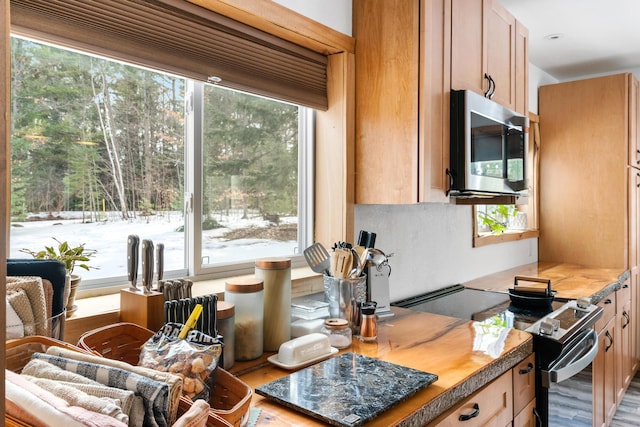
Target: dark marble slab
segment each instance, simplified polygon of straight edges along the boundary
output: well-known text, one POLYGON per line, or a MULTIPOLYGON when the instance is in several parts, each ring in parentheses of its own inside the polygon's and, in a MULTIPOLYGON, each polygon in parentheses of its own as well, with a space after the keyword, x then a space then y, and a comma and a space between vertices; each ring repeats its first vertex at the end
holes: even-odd
POLYGON ((437 375, 429 373, 349 352, 311 366, 271 382, 255 388, 256 393, 290 408, 320 419, 329 424, 337 426, 358 426, 370 420, 439 379, 437 375))

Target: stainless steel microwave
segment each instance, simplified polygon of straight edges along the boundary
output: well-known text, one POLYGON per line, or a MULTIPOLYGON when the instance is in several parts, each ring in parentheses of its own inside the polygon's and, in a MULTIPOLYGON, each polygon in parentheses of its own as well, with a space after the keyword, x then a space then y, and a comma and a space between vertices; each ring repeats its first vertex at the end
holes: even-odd
POLYGON ((497 195, 523 196, 527 194, 526 170, 527 164, 529 118, 469 90, 452 90, 450 100, 450 167, 448 171, 450 186, 449 195, 455 197, 489 196, 497 195))

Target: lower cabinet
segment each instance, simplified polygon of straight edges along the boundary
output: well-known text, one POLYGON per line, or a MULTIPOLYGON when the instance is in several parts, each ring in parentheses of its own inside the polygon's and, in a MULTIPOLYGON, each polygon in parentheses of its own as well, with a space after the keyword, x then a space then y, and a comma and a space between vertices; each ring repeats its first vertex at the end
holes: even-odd
POLYGON ((533 354, 512 369, 508 371, 435 419, 430 425, 435 427, 460 426, 471 427, 488 425, 493 426, 537 426, 534 414, 535 402, 535 373, 534 356, 533 354))
POLYGON ((535 410, 535 358, 533 353, 530 356, 512 369, 513 373, 513 403, 514 427, 518 426, 523 427, 527 426, 536 427, 539 425, 535 410))
POLYGON ((598 353, 592 364, 593 370, 593 427, 607 426, 615 413, 616 407, 615 346, 615 331, 616 327, 615 304, 615 295, 612 295, 598 304, 604 309, 603 315, 598 321, 595 326, 598 336, 598 353))

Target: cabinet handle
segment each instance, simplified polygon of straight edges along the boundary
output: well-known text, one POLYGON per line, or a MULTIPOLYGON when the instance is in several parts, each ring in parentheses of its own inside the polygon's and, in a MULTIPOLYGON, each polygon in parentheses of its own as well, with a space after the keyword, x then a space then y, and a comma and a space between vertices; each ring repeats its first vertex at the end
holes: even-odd
POLYGON ((610 343, 605 348, 605 352, 609 352, 608 351, 612 346, 614 342, 613 338, 609 331, 606 331, 605 336, 609 339, 610 343))
POLYGON ((533 364, 529 362, 526 369, 520 369, 519 372, 520 375, 525 375, 531 372, 534 368, 533 364))
POLYGON ((628 283, 626 283, 622 285, 622 288, 625 289, 629 288, 629 287, 628 283))
POLYGON ((630 318, 629 314, 625 311, 624 310, 622 314, 626 321, 626 322, 622 327, 624 330, 630 323, 630 318))
POLYGON ((604 305, 605 304, 607 305, 612 303, 612 300, 608 298, 604 301, 604 305))
POLYGON ((484 76, 488 83, 488 87, 484 94, 485 97, 490 99, 493 97, 495 90, 495 82, 492 78, 491 76, 486 73, 485 74, 484 76))
POLYGON ((480 412, 479 406, 478 403, 475 403, 473 407, 474 411, 471 414, 465 415, 464 414, 459 416, 459 421, 467 421, 478 416, 480 412))
POLYGON ((542 420, 540 415, 537 410, 538 409, 534 407, 532 411, 535 417, 536 421, 536 426, 542 426, 542 420))

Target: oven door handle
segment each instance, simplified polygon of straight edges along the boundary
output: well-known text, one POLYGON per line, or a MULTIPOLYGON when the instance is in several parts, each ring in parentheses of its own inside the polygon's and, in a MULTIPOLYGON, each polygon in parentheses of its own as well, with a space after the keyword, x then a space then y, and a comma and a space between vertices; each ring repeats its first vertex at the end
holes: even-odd
POLYGON ((551 363, 548 370, 541 369, 542 387, 549 388, 552 383, 559 383, 577 374, 589 365, 594 359, 598 352, 598 336, 594 329, 588 329, 582 333, 582 335, 571 349, 551 363))

